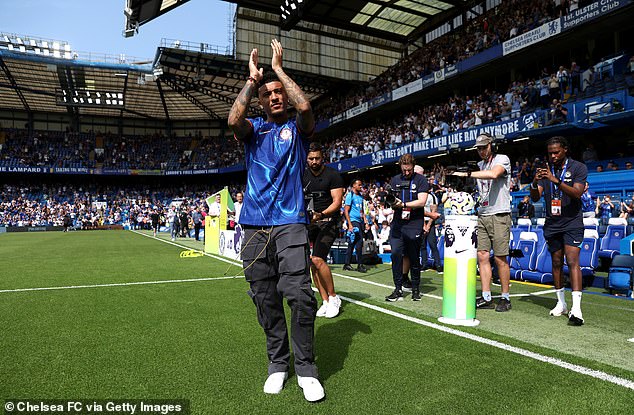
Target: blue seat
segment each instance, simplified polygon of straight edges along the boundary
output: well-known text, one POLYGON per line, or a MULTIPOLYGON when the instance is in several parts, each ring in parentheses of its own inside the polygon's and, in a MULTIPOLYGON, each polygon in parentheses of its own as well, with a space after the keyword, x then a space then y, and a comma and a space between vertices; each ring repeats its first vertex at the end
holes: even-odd
MULTIPOLYGON (((584 237, 579 256, 579 263, 583 277, 589 277, 594 276, 594 271, 598 266, 599 259, 598 254, 599 239, 592 237, 584 237)), ((565 274, 569 274, 569 270, 568 265, 564 265, 563 271, 565 274)))
POLYGON ((554 280, 552 272, 552 259, 547 244, 543 244, 541 251, 536 256, 536 264, 534 270, 525 270, 521 272, 521 279, 532 282, 546 284, 552 284, 554 280))
POLYGON ((529 232, 522 232, 516 249, 522 250, 523 257, 519 258, 513 258, 510 264, 510 275, 512 279, 522 280, 522 270, 530 270, 535 268, 536 258, 536 253, 537 237, 535 233, 529 232))
POLYGON ((613 258, 612 263, 609 269, 608 278, 608 286, 611 293, 614 291, 626 291, 628 296, 632 296, 634 273, 634 257, 627 255, 618 255, 613 258))
POLYGON ((607 258, 611 259, 620 253, 620 243, 621 239, 625 236, 626 229, 626 225, 608 225, 605 234, 601 240, 598 254, 600 258, 607 258))
POLYGON ((594 218, 584 218, 583 220, 585 230, 586 229, 599 231, 599 223, 598 219, 594 218))
POLYGON ((510 245, 511 249, 517 249, 519 243, 520 235, 522 231, 520 229, 512 228, 511 227, 511 232, 510 245))
POLYGON ((540 252, 542 248, 546 243, 546 241, 544 237, 544 233, 543 228, 531 227, 531 232, 535 233, 537 236, 536 252, 540 252))
POLYGON ((520 224, 522 225, 517 225, 513 226, 513 229, 516 229, 521 232, 530 232, 531 230, 531 225, 525 224, 520 224))

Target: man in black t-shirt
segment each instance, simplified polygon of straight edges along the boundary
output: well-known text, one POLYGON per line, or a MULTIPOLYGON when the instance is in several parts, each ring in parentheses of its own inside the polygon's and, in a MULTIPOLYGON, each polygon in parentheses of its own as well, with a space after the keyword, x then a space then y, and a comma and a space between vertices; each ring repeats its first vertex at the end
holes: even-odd
POLYGON ((160 216, 156 207, 155 207, 150 215, 152 229, 153 231, 153 236, 156 237, 159 228, 160 216))
POLYGON ((547 150, 550 162, 544 167, 538 168, 530 190, 531 199, 536 203, 543 194, 546 210, 546 220, 544 226, 544 236, 548 244, 548 248, 552 256, 552 269, 558 302, 555 307, 550 311, 550 315, 557 316, 568 313, 570 325, 581 326, 584 322, 581 311, 582 277, 579 261, 580 247, 583 242, 584 232, 581 197, 583 193, 587 176, 587 169, 585 165, 568 157, 568 142, 564 137, 556 136, 547 141, 547 150), (563 271, 564 255, 569 268, 572 292, 572 307, 569 314, 565 299, 563 284, 563 271))
POLYGON ((336 295, 331 271, 326 262, 331 247, 338 234, 341 221, 340 211, 342 203, 344 184, 343 180, 337 171, 325 165, 321 146, 317 143, 311 143, 307 157, 307 167, 303 176, 303 187, 311 221, 308 227, 310 244, 312 244, 311 267, 313 278, 323 300, 322 305, 317 312, 317 317, 323 317, 332 318, 339 314, 341 299, 336 295))
POLYGON ((523 218, 532 219, 535 215, 535 209, 530 200, 530 198, 527 194, 523 199, 518 205, 518 218, 523 218))
POLYGON ((412 289, 412 301, 420 301, 420 275, 421 271, 420 254, 422 239, 424 216, 424 208, 430 188, 427 179, 423 176, 414 172, 415 161, 411 154, 404 154, 399 161, 401 173, 393 177, 390 182, 391 195, 397 198, 392 205, 394 212, 390 235, 392 270, 395 289, 385 300, 392 302, 402 300, 403 296, 402 290, 403 256, 409 257, 410 266, 412 289))

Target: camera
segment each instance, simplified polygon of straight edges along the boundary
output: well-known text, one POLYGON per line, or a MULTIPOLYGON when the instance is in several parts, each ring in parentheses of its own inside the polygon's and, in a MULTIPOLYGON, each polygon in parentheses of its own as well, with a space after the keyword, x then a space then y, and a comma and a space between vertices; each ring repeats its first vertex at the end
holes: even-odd
POLYGON ((391 207, 395 204, 401 201, 399 198, 399 196, 402 190, 406 189, 409 191, 411 183, 409 179, 408 181, 403 181, 392 188, 389 184, 386 187, 387 194, 385 197, 385 206, 391 207))
POLYGON ((312 220, 313 216, 315 212, 314 203, 316 198, 321 197, 322 197, 327 193, 322 191, 320 192, 307 192, 305 191, 304 195, 304 199, 308 218, 312 220))
POLYGON ((465 173, 479 171, 479 166, 478 168, 477 162, 471 161, 467 161, 466 164, 457 166, 453 165, 447 166, 446 169, 449 172, 461 172, 465 173))

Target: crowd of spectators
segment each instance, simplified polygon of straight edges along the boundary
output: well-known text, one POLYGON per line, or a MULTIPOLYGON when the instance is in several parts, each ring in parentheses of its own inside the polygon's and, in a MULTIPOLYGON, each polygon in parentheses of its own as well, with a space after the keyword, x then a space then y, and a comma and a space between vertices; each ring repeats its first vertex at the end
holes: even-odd
POLYGON ((383 125, 364 128, 329 141, 327 154, 331 162, 347 158, 351 158, 385 149, 392 149, 411 142, 415 142, 469 128, 517 118, 525 113, 540 109, 549 110, 544 124, 551 125, 566 122, 568 111, 561 101, 561 97, 570 90, 569 85, 563 82, 552 88, 548 86, 549 75, 528 80, 524 82, 514 81, 504 93, 486 89, 479 95, 462 97, 458 96, 450 97, 447 102, 422 106, 414 112, 397 116, 383 125))
POLYGON ((317 109, 318 120, 327 119, 363 102, 407 84, 419 78, 432 74, 448 65, 452 65, 494 46, 536 28, 558 16, 565 15, 579 7, 579 0, 505 0, 500 5, 466 22, 460 27, 426 44, 399 61, 383 73, 370 81, 368 86, 334 97, 327 103, 317 109))
POLYGON ((168 137, 159 133, 150 135, 136 136, 119 136, 114 134, 39 131, 30 132, 25 129, 6 129, 2 131, 4 140, 0 140, 0 164, 12 166, 72 167, 122 169, 171 170, 207 169, 232 166, 243 161, 243 150, 241 145, 234 140, 221 137, 204 136, 199 133, 182 137, 173 136, 168 137))
MULTIPOLYGON (((114 186, 76 186, 61 183, 52 185, 36 185, 6 184, 0 187, 0 226, 63 226, 64 218, 68 215, 71 219, 72 226, 77 229, 89 229, 109 225, 117 225, 128 226, 133 229, 149 229, 153 209, 157 209, 164 218, 170 206, 183 207, 189 215, 198 207, 207 211, 205 199, 211 194, 207 186, 153 187, 144 187, 122 188, 114 186)), ((241 189, 233 186, 233 193, 241 189)))

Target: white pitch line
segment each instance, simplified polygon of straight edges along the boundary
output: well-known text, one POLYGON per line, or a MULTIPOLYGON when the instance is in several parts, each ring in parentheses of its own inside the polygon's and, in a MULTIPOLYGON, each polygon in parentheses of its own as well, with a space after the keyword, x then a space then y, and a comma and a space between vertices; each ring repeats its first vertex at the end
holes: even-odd
POLYGON ((165 240, 151 236, 135 230, 129 230, 134 233, 154 240, 158 240, 165 243, 185 249, 190 250, 194 250, 199 252, 206 256, 234 265, 243 265, 241 264, 236 264, 236 262, 232 260, 222 257, 207 253, 201 250, 196 249, 170 241, 165 240))
POLYGON ((630 342, 634 343, 634 338, 631 338, 626 341, 630 342))
MULTIPOLYGON (((365 283, 371 285, 373 285, 390 289, 394 289, 394 287, 390 285, 379 283, 358 278, 337 273, 333 273, 333 275, 347 279, 353 280, 359 282, 365 283)), ((442 300, 442 297, 437 295, 427 294, 421 293, 422 296, 428 297, 440 300, 442 300)))
POLYGON ((37 291, 62 290, 67 289, 95 288, 106 287, 132 286, 137 285, 165 284, 170 283, 196 282, 205 281, 244 278, 241 276, 225 276, 223 277, 212 277, 192 279, 182 279, 172 280, 152 281, 132 282, 122 283, 100 284, 88 285, 66 286, 41 287, 0 290, 0 293, 18 292, 37 291))
POLYGON ((634 381, 618 377, 607 373, 571 363, 555 358, 493 340, 438 324, 430 322, 403 314, 371 304, 349 298, 344 296, 340 296, 342 299, 359 306, 363 307, 412 322, 423 326, 494 347, 536 360, 547 363, 601 380, 609 382, 629 389, 634 390, 634 381))
MULTIPOLYGON (((353 304, 408 321, 427 327, 493 347, 556 366, 581 374, 618 385, 634 391, 634 381, 612 375, 602 371, 596 370, 564 361, 560 359, 541 354, 476 335, 464 332, 456 329, 413 317, 388 309, 340 295, 341 299, 353 304)), ((334 275, 361 282, 373 285, 392 288, 386 285, 340 274, 334 272, 334 275)), ((169 243, 170 242, 158 239, 159 241, 169 243)), ((227 263, 232 261, 223 258, 227 263)), ((215 258, 215 255, 207 255, 215 258)), ((237 265, 236 261, 232 262, 237 265)), ((634 341, 633 339, 627 341, 634 341)))

